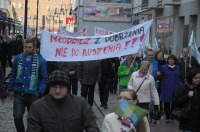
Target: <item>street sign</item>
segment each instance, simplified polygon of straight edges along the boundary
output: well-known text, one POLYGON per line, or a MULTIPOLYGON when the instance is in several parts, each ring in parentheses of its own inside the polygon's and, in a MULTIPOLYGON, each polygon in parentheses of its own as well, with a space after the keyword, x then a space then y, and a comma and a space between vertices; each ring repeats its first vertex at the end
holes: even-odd
POLYGON ((66 24, 74 24, 75 22, 75 17, 67 17, 66 20, 66 24))

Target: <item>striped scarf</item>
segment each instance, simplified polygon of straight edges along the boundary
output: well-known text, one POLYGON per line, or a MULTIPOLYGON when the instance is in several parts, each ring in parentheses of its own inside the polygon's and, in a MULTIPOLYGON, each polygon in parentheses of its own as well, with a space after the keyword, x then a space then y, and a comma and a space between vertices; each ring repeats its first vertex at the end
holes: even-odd
MULTIPOLYGON (((38 78, 39 64, 39 62, 38 55, 35 51, 32 58, 31 74, 30 86, 29 89, 31 89, 35 91, 36 91, 37 87, 38 78)), ((17 74, 15 82, 18 83, 23 83, 22 75, 22 71, 23 69, 22 64, 25 53, 23 53, 20 57, 19 61, 18 62, 18 67, 17 74)))

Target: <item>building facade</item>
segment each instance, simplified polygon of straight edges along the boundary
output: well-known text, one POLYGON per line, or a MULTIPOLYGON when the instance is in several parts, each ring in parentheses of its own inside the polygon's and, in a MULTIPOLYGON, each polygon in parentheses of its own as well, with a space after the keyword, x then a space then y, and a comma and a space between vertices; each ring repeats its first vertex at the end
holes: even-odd
POLYGON ((131 19, 131 15, 132 1, 134 0, 125 0, 127 1, 121 0, 78 0, 78 9, 76 14, 77 20, 77 29, 78 31, 86 27, 87 27, 87 35, 89 36, 93 36, 94 34, 94 28, 97 27, 103 28, 110 31, 117 32, 125 30, 131 27, 132 26, 131 19))
POLYGON ((8 36, 12 33, 15 28, 15 25, 13 19, 11 17, 8 8, 9 10, 10 0, 0 0, 0 35, 7 36, 8 36))
POLYGON ((190 36, 192 31, 194 31, 195 39, 196 37, 197 46, 200 46, 200 38, 198 37, 200 34, 200 1, 198 0, 138 0, 133 2, 133 14, 132 21, 133 25, 136 24, 143 22, 141 21, 146 21, 150 19, 154 19, 154 22, 151 29, 151 36, 150 43, 153 43, 154 38, 157 38, 158 43, 160 48, 164 50, 166 55, 172 52, 172 53, 178 56, 181 54, 181 50, 183 47, 187 47, 189 42, 190 36))
MULTIPOLYGON (((72 4, 70 4, 70 0, 28 0, 28 7, 27 11, 28 11, 27 19, 28 27, 32 30, 33 36, 35 33, 36 29, 36 25, 38 25, 38 32, 36 33, 40 34, 40 33, 43 29, 46 30, 53 32, 58 32, 59 27, 62 26, 68 27, 66 23, 66 18, 69 17, 69 13, 71 8, 72 8, 72 4), (39 2, 38 5, 38 20, 37 17, 37 1, 39 2)), ((13 15, 12 4, 17 14, 19 20, 22 25, 24 25, 25 4, 25 0, 11 0, 10 11, 13 15)), ((13 17, 15 17, 14 14, 13 17)))

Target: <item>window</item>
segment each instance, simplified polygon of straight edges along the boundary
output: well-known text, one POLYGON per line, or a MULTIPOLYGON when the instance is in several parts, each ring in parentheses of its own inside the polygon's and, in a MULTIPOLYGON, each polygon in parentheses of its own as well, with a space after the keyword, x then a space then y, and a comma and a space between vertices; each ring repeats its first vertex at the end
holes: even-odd
POLYGON ((59 23, 62 24, 63 24, 63 20, 60 20, 59 23))
MULTIPOLYGON (((41 6, 38 6, 38 11, 40 11, 41 10, 41 6)), ((36 6, 36 11, 37 9, 37 4, 36 6)))
POLYGON ((28 10, 30 10, 30 4, 28 4, 28 10))
POLYGON ((27 20, 28 23, 30 23, 31 16, 29 16, 27 20))
POLYGON ((15 3, 12 3, 12 4, 15 9, 15 3))
POLYGON ((19 18, 20 22, 23 22, 24 21, 24 17, 22 16, 20 17, 19 18))
POLYGON ((23 9, 24 7, 24 5, 20 3, 19 4, 19 9, 23 9))
POLYGON ((142 6, 148 6, 149 0, 142 0, 142 6))
POLYGON ((47 7, 47 11, 51 11, 51 7, 47 7))
POLYGON ((47 24, 50 24, 50 19, 46 19, 47 24))
POLYGON ((38 18, 38 23, 40 23, 40 18, 38 18))

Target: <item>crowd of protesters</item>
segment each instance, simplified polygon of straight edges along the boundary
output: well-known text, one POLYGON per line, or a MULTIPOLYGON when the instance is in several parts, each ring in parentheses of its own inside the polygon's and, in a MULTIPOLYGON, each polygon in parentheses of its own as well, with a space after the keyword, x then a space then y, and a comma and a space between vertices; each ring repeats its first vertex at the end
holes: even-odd
MULTIPOLYGON (((125 59, 120 62, 120 58, 109 58, 101 60, 74 62, 47 62, 38 51, 39 46, 38 45, 39 42, 31 38, 24 41, 21 35, 16 36, 18 37, 13 36, 11 41, 8 43, 5 42, 3 37, 0 35, 0 93, 2 98, 5 98, 6 92, 5 87, 3 83, 6 72, 5 68, 8 64, 12 68, 10 80, 7 90, 9 96, 14 96, 13 115, 16 128, 18 132, 22 132, 26 131, 22 119, 26 106, 30 113, 28 117, 28 131, 35 131, 36 126, 38 131, 53 131, 58 129, 62 131, 68 130, 75 131, 82 131, 82 129, 89 132, 99 131, 95 122, 96 118, 91 108, 93 106, 95 86, 98 85, 101 105, 106 110, 109 106, 107 105, 109 94, 118 94, 127 89, 132 89, 135 93, 137 95, 138 105, 143 108, 149 110, 150 119, 148 120, 151 122, 154 113, 158 111, 165 115, 166 123, 168 123, 172 120, 171 115, 173 108, 173 102, 177 94, 181 89, 187 85, 187 76, 190 70, 196 68, 197 70, 200 68, 196 59, 189 55, 189 51, 187 47, 183 48, 181 56, 177 57, 171 53, 165 60, 163 50, 148 50, 145 58, 140 58, 137 54, 125 56, 125 59), (77 97, 78 86, 78 82, 80 82, 80 89, 82 97, 77 97), (56 123, 56 126, 48 126, 47 122, 56 123), (69 123, 73 126, 64 126, 64 123, 69 123), (54 107, 55 110, 50 111, 50 107, 54 107), (43 114, 39 113, 41 108, 43 114), (66 118, 62 117, 66 113, 66 118), (82 111, 77 110, 82 108, 82 111), (78 125, 80 127, 74 127, 78 125)), ((199 128, 195 129, 188 127, 187 130, 199 130, 199 128)), ((199 88, 199 83, 194 86, 199 88)), ((194 94, 189 93, 190 98, 194 94)), ((200 107, 196 111, 200 112, 200 107)))

